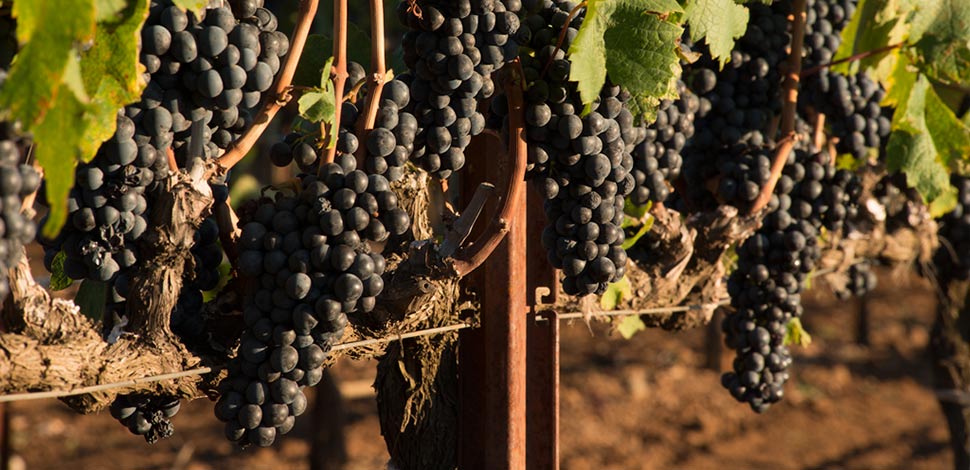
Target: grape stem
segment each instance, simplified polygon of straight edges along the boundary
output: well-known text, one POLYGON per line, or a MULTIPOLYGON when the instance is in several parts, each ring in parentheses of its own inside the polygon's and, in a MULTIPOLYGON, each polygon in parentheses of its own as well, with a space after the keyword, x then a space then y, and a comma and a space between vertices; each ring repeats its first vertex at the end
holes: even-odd
POLYGON ((896 43, 871 50, 858 53, 851 56, 836 60, 807 69, 801 72, 801 77, 804 78, 818 73, 823 70, 839 64, 861 60, 870 56, 883 53, 902 47, 904 43, 896 43))
POLYGON ((527 149, 524 126, 523 81, 524 75, 518 58, 505 67, 508 75, 505 81, 505 89, 509 104, 509 147, 506 158, 511 158, 508 175, 500 204, 489 224, 481 235, 471 244, 459 250, 454 258, 452 265, 458 276, 463 277, 478 268, 491 254, 507 234, 513 222, 513 212, 523 190, 527 163, 527 149))
POLYGON ((344 98, 344 91, 349 74, 347 68, 347 33, 348 15, 347 0, 334 0, 334 22, 333 26, 334 36, 333 50, 335 55, 333 69, 333 75, 335 99, 335 109, 333 122, 329 126, 325 123, 321 124, 322 135, 327 146, 327 155, 320 161, 321 167, 335 160, 337 151, 336 140, 339 136, 340 123, 344 98))
POLYGON ((368 92, 366 110, 358 124, 358 135, 362 142, 358 147, 356 155, 358 162, 358 167, 363 168, 364 158, 367 152, 366 140, 369 133, 374 127, 381 100, 382 92, 386 79, 386 66, 384 36, 384 9, 383 0, 370 0, 371 24, 371 62, 374 69, 367 77, 367 88, 368 92))
MULTIPOLYGON (((587 7, 587 1, 583 1, 578 4, 570 11, 568 16, 561 29, 556 46, 557 51, 561 50, 564 43, 567 32, 572 21, 579 13, 581 9, 587 7)), ((545 77, 554 60, 554 54, 549 57, 539 77, 545 77)))
POLYGON ((826 115, 823 113, 817 112, 819 113, 815 113, 815 119, 813 131, 813 139, 815 147, 821 149, 825 142, 825 137, 824 128, 826 119, 826 115))
POLYGON ((216 171, 225 172, 241 161, 257 142, 270 123, 281 108, 291 101, 291 84, 304 49, 318 6, 319 0, 301 0, 298 20, 290 39, 290 50, 276 83, 250 128, 237 140, 233 144, 232 148, 217 159, 215 166, 207 172, 207 179, 211 177, 216 171))
POLYGON ((169 172, 173 173, 178 171, 177 160, 176 162, 174 151, 171 146, 166 149, 167 161, 169 172))
POLYGON ((806 21, 806 0, 796 0, 792 2, 793 22, 792 46, 789 54, 785 79, 783 86, 783 104, 780 133, 783 136, 776 149, 771 169, 771 176, 752 205, 749 214, 756 214, 760 212, 769 204, 775 187, 781 175, 790 153, 797 139, 795 131, 795 121, 798 98, 798 90, 801 73, 801 61, 806 21))

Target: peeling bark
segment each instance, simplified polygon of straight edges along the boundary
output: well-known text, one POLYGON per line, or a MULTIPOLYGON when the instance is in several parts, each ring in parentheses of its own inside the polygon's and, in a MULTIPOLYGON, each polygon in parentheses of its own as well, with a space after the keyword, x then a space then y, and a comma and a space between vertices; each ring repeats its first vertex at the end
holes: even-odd
POLYGON ((184 273, 194 271, 193 258, 190 250, 194 245, 194 236, 205 217, 211 212, 212 194, 207 182, 202 179, 204 168, 198 167, 190 175, 178 174, 166 181, 166 187, 157 195, 158 199, 153 207, 150 227, 139 247, 143 258, 132 280, 127 305, 130 329, 148 341, 158 345, 178 342, 170 330, 170 317, 181 293, 184 273))

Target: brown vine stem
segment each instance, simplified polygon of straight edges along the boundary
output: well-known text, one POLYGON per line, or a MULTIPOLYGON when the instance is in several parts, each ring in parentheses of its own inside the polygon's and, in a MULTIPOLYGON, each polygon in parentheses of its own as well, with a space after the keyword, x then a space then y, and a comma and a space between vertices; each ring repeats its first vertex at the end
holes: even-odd
POLYGON ((227 171, 243 159, 256 143, 280 109, 292 100, 291 89, 291 84, 304 49, 309 32, 318 7, 319 0, 301 0, 298 20, 290 40, 290 50, 276 83, 269 95, 272 99, 267 99, 251 126, 233 145, 232 149, 221 156, 216 160, 216 164, 207 174, 207 179, 218 170, 227 171))
POLYGON ((460 250, 454 259, 453 267, 459 276, 465 276, 479 267, 501 242, 509 230, 512 223, 513 212, 524 188, 524 179, 527 163, 527 146, 525 141, 523 91, 523 82, 524 76, 520 61, 517 59, 505 68, 509 75, 504 82, 509 104, 509 146, 507 158, 511 160, 508 168, 507 179, 500 204, 485 231, 469 246, 460 250))
MULTIPOLYGON (((561 29, 556 46, 557 51, 562 49, 570 24, 579 13, 581 9, 587 7, 587 1, 583 1, 578 4, 570 11, 568 16, 561 29)), ((554 61, 554 57, 550 56, 539 77, 544 77, 554 61)))
POLYGON ((324 142, 328 142, 327 154, 321 161, 321 166, 334 161, 336 157, 336 140, 339 134, 340 121, 344 99, 344 89, 349 75, 347 69, 347 35, 348 15, 347 0, 334 0, 334 40, 333 49, 335 56, 333 68, 335 100, 335 110, 333 123, 328 126, 324 135, 324 142))
POLYGON ((825 114, 820 112, 815 114, 815 121, 813 131, 813 138, 814 144, 816 148, 821 149, 825 142, 825 136, 824 129, 826 118, 825 114))
POLYGON ((382 92, 386 79, 386 68, 385 51, 384 4, 383 0, 370 0, 371 24, 372 28, 371 35, 372 39, 371 46, 371 62, 374 69, 367 79, 368 95, 366 109, 362 119, 358 124, 358 135, 362 142, 357 151, 358 166, 363 168, 363 161, 367 151, 366 141, 367 135, 374 127, 381 100, 382 92))
POLYGON ((792 46, 789 54, 785 80, 783 84, 783 104, 780 133, 783 137, 778 144, 771 168, 771 176, 752 205, 749 214, 756 214, 763 210, 769 203, 775 187, 782 173, 789 154, 792 150, 797 137, 795 133, 795 125, 798 97, 798 90, 801 73, 801 57, 803 48, 806 19, 806 0, 794 0, 792 4, 793 22, 792 46))
POLYGON ((861 60, 870 56, 890 51, 902 47, 904 43, 897 43, 871 50, 858 53, 851 56, 840 59, 824 64, 819 65, 805 70, 800 74, 802 78, 810 76, 820 72, 820 71, 843 63, 861 60))
MULTIPOLYGON (((65 397, 90 394, 126 388, 134 388, 143 389, 148 384, 216 373, 224 369, 222 365, 213 365, 154 375, 142 376, 120 381, 90 385, 69 389, 61 389, 12 393, 0 395, 0 403, 65 397)), ((723 299, 716 302, 657 308, 631 309, 591 312, 569 312, 558 315, 555 320, 568 320, 579 319, 585 316, 602 317, 637 315, 649 317, 662 318, 678 313, 702 310, 707 308, 727 305, 729 300, 723 299)), ((399 341, 407 339, 434 335, 478 327, 465 322, 389 335, 384 337, 367 339, 338 344, 333 346, 330 351, 334 352, 399 341)), ((548 322, 550 318, 536 316, 535 322, 548 322)), ((4 337, 0 336, 0 342, 4 337)))
POLYGON ((176 162, 174 151, 170 146, 166 150, 166 154, 167 162, 169 169, 169 173, 174 173, 178 171, 177 160, 176 162))

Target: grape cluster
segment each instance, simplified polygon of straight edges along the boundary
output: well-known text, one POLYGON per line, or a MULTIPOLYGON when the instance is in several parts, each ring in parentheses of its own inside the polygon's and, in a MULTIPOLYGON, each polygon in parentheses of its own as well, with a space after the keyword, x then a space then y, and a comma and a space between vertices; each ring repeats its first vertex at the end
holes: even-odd
POLYGON ((693 136, 695 116, 699 108, 700 102, 696 95, 688 89, 683 82, 678 81, 677 90, 680 97, 675 100, 663 100, 657 112, 657 119, 646 127, 644 140, 637 145, 633 153, 634 165, 632 173, 636 182, 635 188, 629 197, 634 204, 639 206, 651 202, 655 203, 665 201, 670 192, 667 182, 675 180, 679 177, 683 160, 681 153, 689 139, 693 136))
MULTIPOLYGON (((34 239, 36 228, 33 222, 21 212, 23 199, 38 190, 41 183, 40 175, 30 166, 23 163, 21 151, 30 143, 18 134, 18 125, 12 122, 0 122, 0 304, 9 292, 6 272, 20 261, 23 251, 23 247, 34 239)), ((0 88, 4 80, 4 72, 0 70, 0 88)))
MULTIPOLYGON (((564 272, 563 291, 569 295, 603 294, 608 284, 623 277, 628 256, 622 246, 626 236, 621 227, 624 217, 625 198, 633 189, 635 183, 632 175, 633 159, 630 153, 632 145, 625 142, 623 134, 636 134, 639 129, 632 125, 632 115, 624 107, 615 117, 607 107, 594 105, 592 112, 581 119, 577 114, 562 114, 558 128, 563 131, 556 140, 570 143, 568 150, 554 154, 556 159, 550 175, 539 180, 546 190, 554 185, 554 194, 546 193, 545 213, 549 224, 543 231, 542 240, 552 264, 564 272)), ((628 97, 618 87, 606 86, 601 94, 602 102, 607 102, 612 98, 623 104, 628 97)))
POLYGON ((141 128, 138 143, 151 142, 158 149, 173 148, 179 166, 184 166, 193 157, 213 158, 228 148, 250 124, 265 92, 270 88, 281 66, 281 59, 289 50, 289 39, 277 30, 277 19, 270 11, 262 7, 262 0, 238 0, 230 2, 233 8, 223 6, 206 10, 202 20, 176 6, 169 0, 154 0, 151 6, 149 17, 142 31, 141 60, 150 76, 140 103, 126 107, 126 112, 141 128), (205 122, 203 155, 187 155, 192 123, 201 120, 205 122))
POLYGON ((490 75, 518 54, 516 35, 520 25, 517 13, 521 7, 521 0, 402 0, 398 7, 398 17, 409 30, 403 37, 404 61, 413 75, 410 79, 411 104, 408 109, 417 120, 418 128, 411 157, 423 168, 440 178, 447 178, 465 164, 464 152, 472 137, 481 133, 486 125, 484 116, 478 109, 478 102, 493 95, 496 87, 490 75))
POLYGON ((935 255, 934 264, 941 280, 945 282, 970 279, 970 177, 961 176, 954 174, 951 178, 951 183, 958 191, 957 205, 952 211, 940 219, 938 233, 943 242, 935 255))
MULTIPOLYGON (((30 139, 22 135, 20 124, 14 121, 0 121, 0 305, 9 293, 7 277, 8 270, 20 261, 24 246, 34 240, 36 228, 32 221, 21 212, 24 198, 38 190, 41 183, 41 176, 30 166, 25 164, 22 152, 30 146, 30 139)), ((7 78, 7 69, 18 47, 15 36, 16 22, 10 16, 0 16, 0 82, 1 90, 7 78)))
MULTIPOLYGON (((57 252, 63 250, 66 255, 64 270, 71 279, 90 279, 109 282, 112 287, 110 301, 119 308, 126 297, 129 283, 126 270, 138 262, 135 244, 147 229, 146 213, 155 183, 170 171, 165 151, 174 150, 177 163, 186 164, 192 122, 205 121, 201 156, 212 157, 224 150, 247 125, 265 90, 270 87, 288 48, 287 36, 276 31, 276 18, 257 1, 234 1, 239 21, 228 7, 209 9, 201 20, 177 7, 169 0, 152 1, 148 19, 142 30, 141 62, 146 68, 148 85, 139 102, 127 106, 118 116, 116 133, 101 146, 93 160, 76 169, 76 184, 70 195, 68 223, 56 239, 46 241, 48 268, 57 252)), ((228 196, 227 187, 222 183, 212 188, 219 204, 228 196)), ((210 251, 206 258, 216 258, 210 251)))
POLYGON ((718 199, 740 208, 748 208, 766 181, 765 172, 764 150, 774 137, 764 134, 772 117, 780 111, 780 95, 781 77, 778 71, 790 41, 784 4, 775 9, 764 5, 749 5, 750 17, 748 30, 738 41, 729 61, 723 69, 707 54, 694 64, 685 67, 685 76, 690 87, 700 98, 694 136, 684 150, 684 177, 688 185, 685 197, 693 207, 703 210, 719 205, 718 199), (718 181, 713 190, 709 189, 708 181, 718 181))
MULTIPOLYGON (((410 101, 410 92, 406 81, 409 77, 405 75, 394 79, 384 85, 374 127, 365 138, 365 148, 364 169, 368 174, 381 175, 393 182, 401 179, 410 154, 414 149, 414 141, 418 128, 417 119, 406 109, 410 101)), ((297 131, 289 134, 271 148, 270 156, 275 165, 285 167, 294 161, 303 172, 311 172, 318 168, 325 147, 319 135, 297 131)), ((360 110, 355 103, 345 101, 342 106, 336 149, 340 154, 354 155, 361 145, 355 132, 360 110)))
MULTIPOLYGON (((280 167, 286 167, 293 163, 304 173, 314 173, 320 167, 321 158, 326 152, 327 143, 322 140, 319 130, 307 131, 298 129, 285 136, 283 140, 274 144, 270 150, 270 158, 274 165, 280 167)), ((355 133, 359 110, 356 104, 349 100, 344 100, 342 104, 336 148, 339 153, 353 155, 359 147, 359 141, 355 133)), ((365 79, 366 73, 360 64, 352 61, 348 63, 348 78, 347 83, 356 84, 365 79)))
POLYGON ((821 163, 808 159, 800 152, 793 152, 779 181, 771 205, 773 209, 765 218, 763 226, 738 248, 738 268, 730 275, 728 287, 733 310, 722 324, 728 346, 738 351, 732 371, 724 374, 722 383, 738 401, 747 402, 756 412, 762 412, 783 397, 783 385, 788 378, 787 370, 791 363, 791 356, 784 342, 788 322, 801 315, 800 290, 805 277, 814 267, 820 251, 817 245, 818 230, 807 218, 794 216, 789 211, 803 200, 818 196, 811 187, 823 179, 825 171, 821 163))
POLYGON ((771 179, 771 167, 774 150, 774 145, 762 145, 752 146, 740 144, 727 151, 719 154, 720 158, 716 167, 717 173, 720 177, 717 187, 717 195, 719 199, 736 207, 743 208, 750 206, 757 198, 762 188, 771 179))
MULTIPOLYGON (((554 148, 552 140, 558 137, 561 117, 565 115, 576 115, 582 111, 582 104, 576 92, 575 84, 568 83, 571 65, 565 54, 577 34, 585 15, 585 9, 581 9, 574 19, 569 20, 569 12, 576 6, 569 2, 548 0, 535 2, 529 9, 531 13, 524 18, 520 30, 520 38, 529 40, 525 44, 536 52, 534 56, 521 56, 525 82, 529 84, 526 96, 525 116, 528 145, 528 177, 533 178, 543 178, 551 173, 556 153, 569 153, 570 139, 560 140, 554 148), (565 30, 563 44, 559 47, 558 40, 561 30, 565 30)), ((492 111, 496 116, 504 119, 508 111, 506 97, 498 96, 492 103, 492 111)), ((541 190, 548 199, 554 197, 559 185, 550 179, 538 180, 541 190)), ((615 116, 623 106, 615 98, 604 105, 615 116)), ((502 123, 496 123, 492 127, 501 127, 502 123)))
POLYGON ((842 288, 835 291, 836 297, 842 301, 854 296, 859 297, 866 295, 877 287, 878 281, 876 274, 872 269, 872 263, 867 260, 855 264, 850 267, 847 273, 848 278, 846 285, 842 288))
POLYGON ((71 190, 68 201, 69 216, 66 224, 55 240, 43 240, 47 253, 45 259, 49 270, 54 256, 60 251, 65 252, 64 273, 72 279, 90 279, 107 282, 112 286, 111 301, 115 304, 121 303, 128 294, 128 279, 126 270, 137 263, 137 249, 135 244, 147 230, 146 213, 151 190, 155 185, 158 165, 165 165, 165 157, 149 143, 138 144, 135 138, 137 125, 122 113, 117 115, 117 129, 113 137, 103 143, 92 161, 77 167, 75 187, 71 190))
MULTIPOLYGON (((804 111, 811 107, 825 114, 833 136, 839 138, 835 148, 841 153, 848 153, 860 160, 865 160, 870 149, 880 150, 890 131, 891 109, 879 106, 885 94, 883 88, 866 74, 844 75, 825 68, 803 80, 800 108, 804 111)), ((830 63, 841 42, 841 32, 848 23, 856 9, 856 0, 808 0, 807 7, 806 36, 803 51, 803 66, 809 68, 830 63)))
POLYGON ((279 193, 275 199, 264 199, 245 217, 240 239, 239 274, 256 285, 253 292, 245 297, 243 315, 246 326, 236 358, 230 362, 228 378, 223 382, 222 395, 216 407, 216 416, 226 423, 226 436, 243 444, 271 445, 276 437, 292 429, 295 417, 306 411, 306 400, 301 388, 315 385, 322 378, 322 366, 332 345, 341 338, 351 312, 369 312, 375 307, 376 297, 383 289, 384 257, 369 250, 369 242, 382 242, 390 236, 403 234, 409 227, 409 216, 400 208, 386 178, 357 170, 354 156, 341 153, 335 163, 325 164, 318 175, 302 175, 301 190, 295 197, 279 193))
POLYGON ((419 127, 417 119, 407 110, 411 100, 409 84, 404 80, 414 80, 411 76, 405 74, 385 84, 383 88, 374 127, 366 136, 364 145, 366 149, 365 170, 368 174, 384 175, 389 181, 399 181, 403 176, 403 170, 414 148, 414 143, 419 127))
MULTIPOLYGON (((568 82, 569 62, 564 52, 575 35, 584 15, 583 10, 567 26, 566 21, 574 5, 569 2, 554 2, 549 0, 524 20, 522 28, 530 33, 530 47, 537 51, 535 56, 521 57, 526 83, 526 137, 529 144, 530 171, 527 176, 537 185, 545 200, 545 211, 548 223, 542 235, 542 241, 552 264, 564 272, 563 291, 570 295, 601 294, 609 284, 624 276, 627 256, 622 246, 625 236, 621 227, 625 198, 634 188, 632 150, 648 133, 645 127, 634 125, 634 117, 625 104, 631 95, 608 82, 586 116, 581 116, 584 107, 574 83, 568 82), (565 27, 567 31, 562 49, 556 47, 560 30, 565 27)), ((508 118, 504 99, 495 99, 492 104, 497 117, 508 118)))
POLYGON ((160 440, 171 436, 175 431, 170 419, 176 415, 180 408, 180 402, 178 398, 173 396, 154 396, 138 394, 129 395, 119 396, 110 404, 110 414, 129 429, 132 434, 143 436, 148 443, 152 444, 160 440))
POLYGON ((805 278, 815 267, 821 252, 817 241, 820 229, 839 230, 858 212, 857 202, 861 194, 861 186, 856 176, 848 171, 835 169, 827 153, 812 153, 797 149, 791 153, 768 206, 769 212, 762 227, 738 248, 738 266, 729 279, 728 288, 734 312, 728 315, 722 326, 728 346, 738 351, 732 371, 725 374, 721 381, 737 400, 747 402, 755 411, 762 412, 783 396, 783 384, 787 380, 791 357, 783 343, 788 323, 802 314, 800 295, 805 278))

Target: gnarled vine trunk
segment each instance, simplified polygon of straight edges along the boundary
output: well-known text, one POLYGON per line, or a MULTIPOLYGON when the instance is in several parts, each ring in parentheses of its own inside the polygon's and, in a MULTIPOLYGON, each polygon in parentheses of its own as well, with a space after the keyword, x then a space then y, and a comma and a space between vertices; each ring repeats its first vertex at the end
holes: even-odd
POLYGON ((959 470, 970 469, 970 388, 970 302, 970 281, 952 282, 945 287, 938 309, 937 319, 932 332, 930 348, 934 364, 934 375, 935 385, 938 390, 938 399, 950 432, 950 441, 954 459, 954 469, 959 470))

